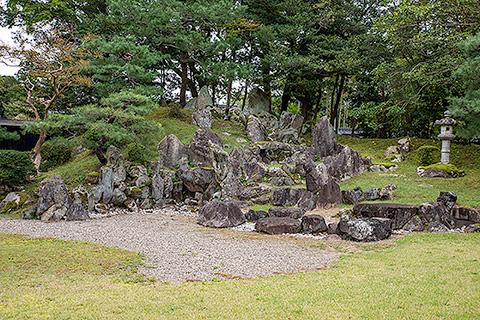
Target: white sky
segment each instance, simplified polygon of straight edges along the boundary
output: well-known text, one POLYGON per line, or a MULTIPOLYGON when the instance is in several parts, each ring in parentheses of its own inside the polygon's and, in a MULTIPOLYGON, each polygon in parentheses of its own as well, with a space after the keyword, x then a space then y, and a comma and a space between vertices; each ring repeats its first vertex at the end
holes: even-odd
MULTIPOLYGON (((9 29, 0 27, 0 40, 5 43, 8 44, 12 44, 12 29, 9 29)), ((6 64, 0 63, 0 75, 13 75, 17 72, 19 68, 11 67, 4 65, 6 64)))

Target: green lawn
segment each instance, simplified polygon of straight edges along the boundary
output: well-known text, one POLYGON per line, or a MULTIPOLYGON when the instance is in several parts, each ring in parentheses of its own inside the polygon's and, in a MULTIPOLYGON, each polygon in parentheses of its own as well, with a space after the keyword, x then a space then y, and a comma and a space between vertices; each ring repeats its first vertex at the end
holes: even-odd
POLYGON ((196 283, 173 284, 142 282, 143 278, 126 271, 125 266, 129 265, 134 269, 139 262, 138 255, 90 244, 47 239, 32 239, 8 235, 0 235, 0 318, 5 319, 480 319, 480 234, 418 234, 404 238, 395 245, 383 250, 376 249, 360 254, 344 256, 331 268, 317 272, 269 277, 257 280, 215 281, 196 283))

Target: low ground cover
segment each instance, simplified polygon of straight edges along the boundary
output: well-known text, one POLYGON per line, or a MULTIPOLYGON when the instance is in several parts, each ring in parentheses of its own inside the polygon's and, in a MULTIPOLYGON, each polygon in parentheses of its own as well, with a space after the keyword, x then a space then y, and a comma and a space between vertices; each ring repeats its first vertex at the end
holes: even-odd
POLYGON ((361 254, 345 255, 331 268, 315 272, 267 277, 257 280, 216 281, 176 284, 142 282, 142 277, 132 282, 132 274, 126 275, 124 265, 138 265, 138 255, 90 244, 47 239, 32 239, 11 235, 0 235, 0 317, 4 319, 228 319, 478 319, 480 315, 478 300, 480 296, 480 234, 417 234, 404 237, 394 246, 380 247, 361 254))

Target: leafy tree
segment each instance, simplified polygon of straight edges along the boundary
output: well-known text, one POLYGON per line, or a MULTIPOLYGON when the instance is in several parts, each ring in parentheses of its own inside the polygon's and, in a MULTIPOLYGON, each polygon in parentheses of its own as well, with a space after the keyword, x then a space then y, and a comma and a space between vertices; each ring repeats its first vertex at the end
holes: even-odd
POLYGON ((464 95, 459 97, 449 97, 450 104, 449 109, 453 116, 464 121, 465 125, 460 127, 458 131, 458 135, 465 138, 470 138, 475 136, 480 137, 480 32, 474 36, 461 42, 460 47, 464 50, 465 56, 465 61, 459 69, 455 71, 454 75, 463 85, 464 91, 464 95))
POLYGON ((149 140, 154 141, 151 137, 155 137, 161 132, 161 126, 157 123, 153 121, 148 121, 143 117, 149 114, 159 106, 149 98, 129 91, 123 91, 118 93, 113 93, 96 104, 81 106, 70 109, 68 114, 53 114, 45 123, 45 129, 48 131, 54 131, 60 128, 66 129, 73 134, 81 137, 82 144, 87 148, 94 151, 97 157, 102 164, 106 164, 105 152, 108 146, 113 145, 120 147, 133 143, 140 143, 147 144, 149 140), (150 139, 145 139, 147 135, 150 139))
POLYGON ((41 127, 40 123, 48 118, 50 112, 55 106, 56 101, 65 90, 77 85, 90 85, 91 79, 81 74, 81 69, 88 65, 88 61, 83 58, 88 53, 77 40, 79 39, 69 37, 74 31, 68 28, 63 30, 45 27, 41 28, 37 26, 28 37, 25 31, 18 33, 15 41, 17 46, 10 46, 3 44, 0 47, 1 58, 4 63, 14 63, 20 60, 21 72, 19 78, 27 95, 24 113, 32 117, 36 122, 36 126, 33 126, 40 136, 34 148, 35 159, 34 163, 38 171, 41 161, 41 148, 47 137, 46 133, 41 127))
POLYGON ((0 184, 5 184, 12 185, 16 183, 19 183, 26 179, 31 175, 35 173, 35 168, 27 153, 14 150, 0 150, 0 184))

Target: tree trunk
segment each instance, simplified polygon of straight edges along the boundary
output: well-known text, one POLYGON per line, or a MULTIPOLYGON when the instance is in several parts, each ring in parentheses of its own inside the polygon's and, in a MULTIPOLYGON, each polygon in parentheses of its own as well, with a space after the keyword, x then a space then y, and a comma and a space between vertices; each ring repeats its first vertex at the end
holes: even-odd
MULTIPOLYGON (((345 75, 341 74, 343 75, 340 75, 340 82, 337 88, 337 91, 335 97, 335 102, 331 111, 331 115, 330 122, 332 126, 333 126, 338 115, 338 109, 340 102, 344 85, 345 79, 345 75)), ((338 120, 337 122, 337 129, 338 127, 338 120)))
POLYGON ((225 116, 226 115, 228 116, 230 108, 231 99, 232 91, 232 80, 230 80, 228 81, 227 90, 227 104, 225 112, 225 116))
POLYGON ((181 61, 180 59, 181 65, 181 72, 182 70, 181 77, 181 84, 180 99, 180 103, 182 107, 184 107, 186 103, 186 92, 188 81, 188 70, 187 66, 188 62, 188 53, 184 51, 181 51, 181 61))
POLYGON ((190 77, 188 83, 189 88, 192 95, 192 98, 198 97, 198 91, 194 81, 195 77, 195 74, 196 70, 194 66, 194 62, 195 61, 191 60, 188 62, 188 66, 190 71, 190 77))
POLYGON ((94 151, 99 161, 102 165, 105 165, 107 162, 107 160, 104 154, 103 149, 104 144, 107 142, 107 138, 106 137, 102 137, 97 143, 98 143, 98 147, 94 149, 94 151))
POLYGON ((216 103, 216 85, 214 84, 212 84, 212 99, 213 107, 215 107, 216 103))
POLYGON ((246 109, 245 108, 246 100, 248 92, 248 80, 246 80, 245 87, 244 95, 242 103, 242 110, 246 109))
POLYGON ((291 98, 290 91, 290 87, 287 79, 287 83, 285 85, 284 90, 282 95, 281 108, 281 113, 288 110, 288 105, 291 98))
POLYGON ((34 157, 35 155, 34 162, 35 168, 37 169, 37 173, 41 172, 40 171, 41 159, 42 161, 41 153, 41 149, 46 139, 46 133, 42 131, 39 133, 39 137, 33 150, 34 152, 34 157))

